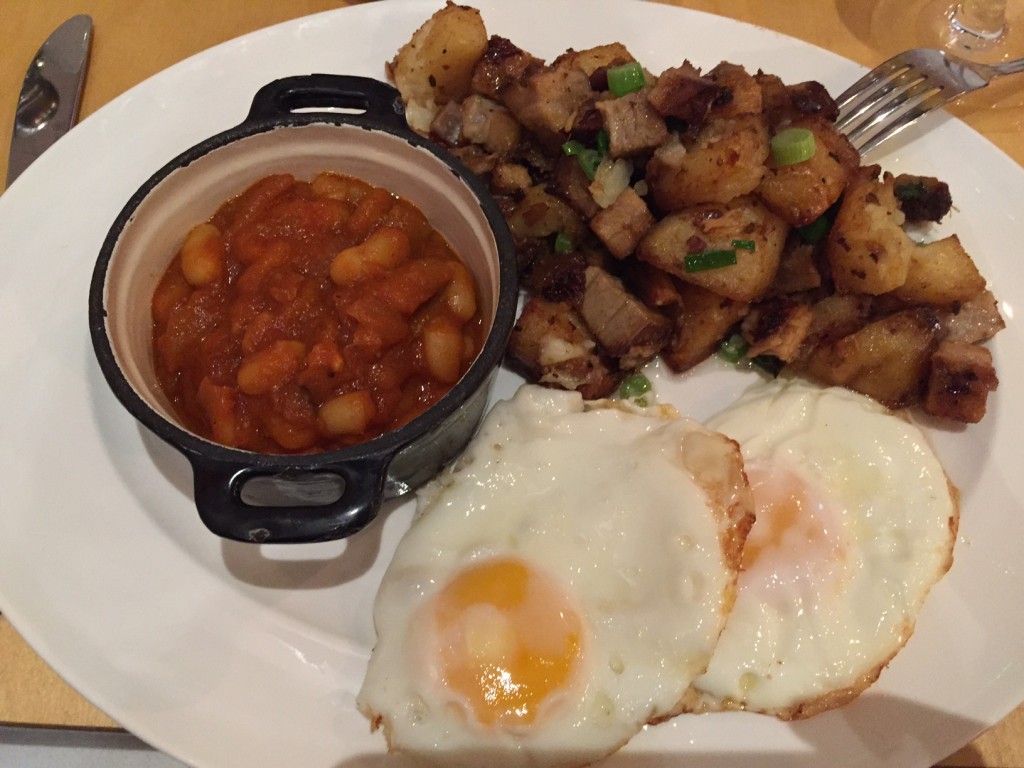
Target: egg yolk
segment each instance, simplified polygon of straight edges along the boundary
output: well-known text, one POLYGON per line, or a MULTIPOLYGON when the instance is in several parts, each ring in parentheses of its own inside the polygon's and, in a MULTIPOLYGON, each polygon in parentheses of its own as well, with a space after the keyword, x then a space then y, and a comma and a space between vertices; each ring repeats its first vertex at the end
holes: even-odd
POLYGON ((826 567, 842 557, 842 549, 836 535, 838 526, 829 526, 830 510, 795 472, 773 462, 749 462, 746 469, 755 503, 755 522, 745 543, 742 558, 742 571, 757 570, 770 572, 775 580, 781 579, 785 573, 798 577, 826 567))
POLYGON ((535 721, 544 703, 570 685, 581 661, 582 621, 555 579, 511 558, 497 558, 464 569, 440 592, 433 608, 441 642, 439 664, 444 683, 464 700, 476 721, 485 725, 528 725, 535 721))

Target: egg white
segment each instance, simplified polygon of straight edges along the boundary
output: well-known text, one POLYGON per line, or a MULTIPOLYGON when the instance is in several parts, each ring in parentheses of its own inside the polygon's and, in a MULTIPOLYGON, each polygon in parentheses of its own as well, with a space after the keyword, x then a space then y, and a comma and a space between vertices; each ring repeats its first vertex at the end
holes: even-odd
MULTIPOLYGON (((931 586, 950 568, 958 518, 957 495, 921 429, 868 398, 841 388, 821 388, 805 382, 780 380, 756 387, 707 423, 739 442, 752 486, 758 515, 764 515, 757 496, 779 492, 771 485, 796 481, 805 489, 805 518, 783 531, 770 531, 775 540, 751 563, 746 561, 738 583, 738 597, 707 672, 694 683, 702 693, 702 709, 741 708, 791 718, 806 717, 846 703, 870 685, 907 640, 931 586), (756 474, 770 478, 760 489, 756 474)), ((765 542, 766 515, 755 523, 746 544, 751 548, 765 542)))
POLYGON ((588 764, 616 750, 645 725, 677 713, 693 679, 707 667, 732 600, 742 539, 751 521, 748 493, 736 444, 692 421, 588 404, 577 394, 526 385, 512 399, 496 405, 458 464, 421 492, 417 517, 398 547, 377 595, 373 614, 378 636, 357 703, 361 711, 385 731, 390 748, 440 766, 568 766, 588 764), (580 674, 535 723, 519 728, 480 726, 436 672, 436 639, 419 616, 456 573, 494 557, 515 557, 553 578, 570 597, 585 625, 580 674))

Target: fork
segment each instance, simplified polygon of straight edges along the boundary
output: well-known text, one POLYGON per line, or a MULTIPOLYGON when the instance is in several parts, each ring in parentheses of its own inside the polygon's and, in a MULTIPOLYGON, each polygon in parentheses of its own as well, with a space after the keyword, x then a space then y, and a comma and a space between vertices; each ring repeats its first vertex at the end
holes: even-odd
POLYGON ((980 64, 966 60, 941 50, 918 48, 901 53, 882 63, 852 85, 836 99, 840 111, 835 125, 861 153, 866 153, 928 113, 967 93, 987 86, 994 78, 1024 71, 1024 58, 991 65, 980 64))

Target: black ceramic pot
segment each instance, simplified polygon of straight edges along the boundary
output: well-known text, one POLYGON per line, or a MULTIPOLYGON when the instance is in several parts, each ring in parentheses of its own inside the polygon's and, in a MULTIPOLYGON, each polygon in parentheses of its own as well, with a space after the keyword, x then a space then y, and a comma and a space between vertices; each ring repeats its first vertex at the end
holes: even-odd
POLYGON ((408 129, 398 92, 385 83, 361 77, 313 75, 275 80, 256 93, 249 115, 242 123, 191 148, 159 170, 131 198, 110 229, 99 256, 90 286, 89 327, 98 361, 114 394, 136 419, 189 458, 193 470, 195 503, 203 523, 219 537, 251 542, 313 542, 350 536, 373 520, 383 500, 403 494, 426 481, 463 448, 480 421, 515 318, 517 291, 515 251, 505 221, 483 185, 454 156, 408 129), (287 172, 304 179, 326 170, 358 177, 411 200, 446 238, 475 277, 488 337, 477 359, 451 392, 414 421, 368 442, 345 449, 307 455, 268 455, 224 447, 184 429, 158 384, 153 365, 151 301, 157 283, 191 227, 208 219, 223 202, 269 174, 287 172))

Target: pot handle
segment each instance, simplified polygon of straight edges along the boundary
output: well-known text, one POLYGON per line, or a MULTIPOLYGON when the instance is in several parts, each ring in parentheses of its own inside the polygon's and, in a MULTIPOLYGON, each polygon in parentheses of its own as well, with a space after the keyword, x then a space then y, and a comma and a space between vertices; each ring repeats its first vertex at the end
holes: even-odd
POLYGON ((352 460, 314 470, 271 470, 191 456, 195 502, 200 517, 209 530, 224 538, 253 543, 298 543, 334 540, 354 535, 374 519, 380 507, 391 455, 352 460), (242 498, 246 484, 265 480, 296 503, 251 503, 242 498), (321 492, 325 485, 334 491, 326 502, 316 498, 318 482, 321 492))
POLYGON ((268 119, 276 119, 299 110, 324 111, 331 108, 360 111, 373 120, 395 129, 408 130, 403 103, 399 92, 388 84, 372 78, 346 75, 312 74, 288 77, 272 81, 258 90, 253 99, 246 123, 268 119))

